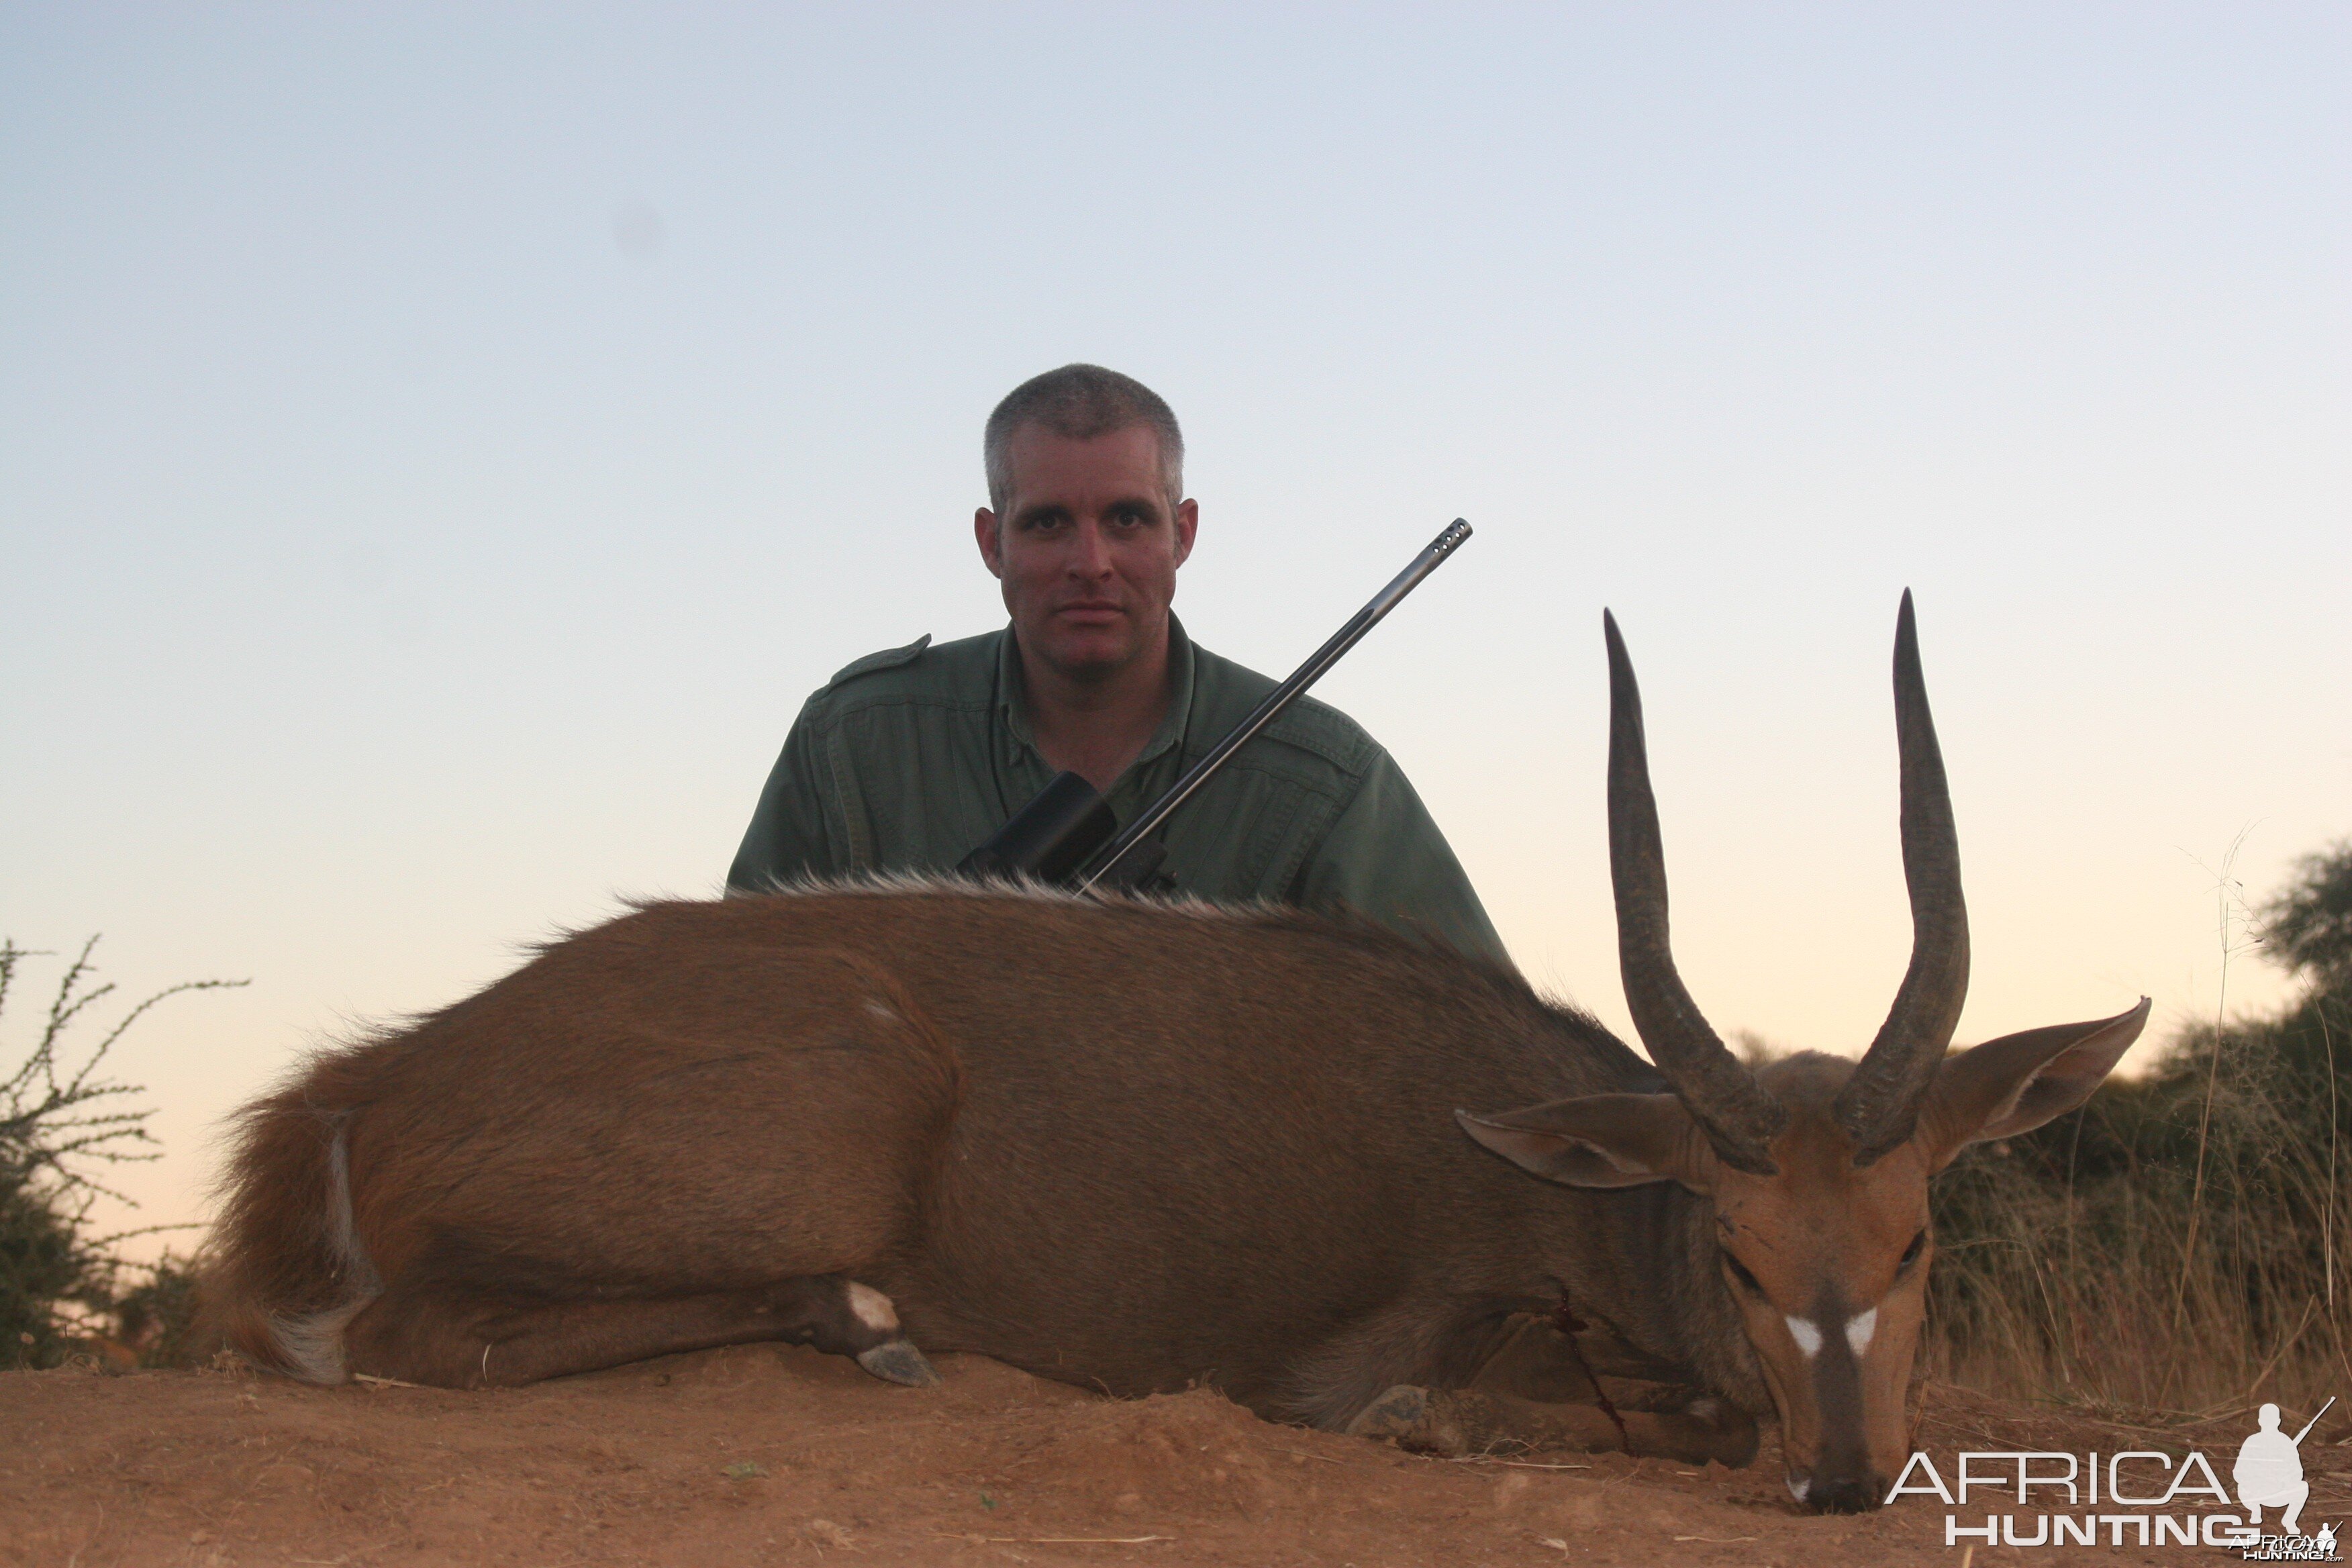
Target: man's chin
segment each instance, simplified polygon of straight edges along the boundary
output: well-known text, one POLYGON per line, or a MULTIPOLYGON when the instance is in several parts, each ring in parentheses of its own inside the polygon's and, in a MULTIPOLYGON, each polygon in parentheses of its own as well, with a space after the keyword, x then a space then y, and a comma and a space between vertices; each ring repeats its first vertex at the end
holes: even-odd
POLYGON ((1037 650, 1043 662, 1066 679, 1089 684, 1111 679, 1133 663, 1139 652, 1134 638, 1122 626, 1116 633, 1097 637, 1060 637, 1045 639, 1045 645, 1037 650))

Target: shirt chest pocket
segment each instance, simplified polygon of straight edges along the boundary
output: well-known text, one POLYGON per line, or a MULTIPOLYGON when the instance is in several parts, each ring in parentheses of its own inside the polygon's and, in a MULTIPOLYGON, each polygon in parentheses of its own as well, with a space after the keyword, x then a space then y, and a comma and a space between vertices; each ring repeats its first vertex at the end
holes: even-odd
POLYGON ((855 714, 836 730, 827 749, 835 830, 850 868, 862 871, 942 870, 951 868, 1002 825, 984 731, 962 715, 918 710, 855 714))
POLYGON ((1223 772, 1181 809, 1168 829, 1169 872, 1183 892, 1215 900, 1286 900, 1321 833, 1328 829, 1334 802, 1295 782, 1236 763, 1223 772))

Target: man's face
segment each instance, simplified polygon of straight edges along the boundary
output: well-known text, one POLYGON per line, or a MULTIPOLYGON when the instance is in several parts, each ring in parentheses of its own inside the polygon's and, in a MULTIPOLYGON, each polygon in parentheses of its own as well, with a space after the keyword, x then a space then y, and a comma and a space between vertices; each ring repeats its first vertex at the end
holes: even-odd
POLYGON ((1002 582, 1003 598, 1023 648, 1067 679, 1091 680, 1107 678, 1162 645, 1177 569, 1191 552, 1198 510, 1190 500, 1170 510, 1155 433, 1136 425, 1086 441, 1074 440, 1031 423, 1016 429, 1010 443, 1013 492, 1003 517, 983 507, 975 515, 975 538, 989 570, 1002 582))

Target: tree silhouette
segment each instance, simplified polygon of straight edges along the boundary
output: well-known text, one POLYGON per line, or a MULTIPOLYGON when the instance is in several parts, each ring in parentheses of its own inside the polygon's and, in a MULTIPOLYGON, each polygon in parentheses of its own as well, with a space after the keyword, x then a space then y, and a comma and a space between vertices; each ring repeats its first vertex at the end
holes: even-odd
POLYGON ((2294 880, 2263 906, 2261 912, 2264 943, 2284 966, 2317 983, 2324 989, 2340 992, 2352 986, 2352 838, 2302 858, 2294 880))

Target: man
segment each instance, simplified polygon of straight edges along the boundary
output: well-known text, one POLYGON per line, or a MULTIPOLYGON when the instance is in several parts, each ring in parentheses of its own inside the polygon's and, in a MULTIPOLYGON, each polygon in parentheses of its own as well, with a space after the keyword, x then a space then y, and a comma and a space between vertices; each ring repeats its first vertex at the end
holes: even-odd
MULTIPOLYGON (((1088 779, 1125 823, 1159 796, 1248 713, 1276 683, 1193 645, 1170 610, 1178 572, 1195 542, 1198 505, 1182 495, 1182 436, 1167 404, 1131 377, 1076 363, 1034 378, 1008 395, 988 421, 983 443, 991 504, 974 514, 974 540, 1012 616, 1008 629, 936 647, 928 638, 854 662, 810 698, 786 741, 728 877, 730 891, 759 891, 803 877, 952 868, 1065 768, 1088 779)), ((1216 900, 1271 900, 1326 910, 1353 909, 1399 930, 1507 964, 1507 955, 1454 857, 1397 765, 1360 727, 1328 706, 1303 699, 1247 744, 1168 822, 1164 871, 1181 891, 1216 900)))
POLYGON ((2242 1505, 2247 1509, 2250 1524, 2260 1527, 2263 1507, 2276 1507, 2284 1510, 2280 1522, 2284 1535, 2300 1535, 2297 1521, 2309 1494, 2298 1451, 2300 1435, 2291 1437, 2280 1430, 2281 1407, 2267 1402, 2258 1408, 2258 1431, 2246 1438, 2232 1471, 2242 1505))

